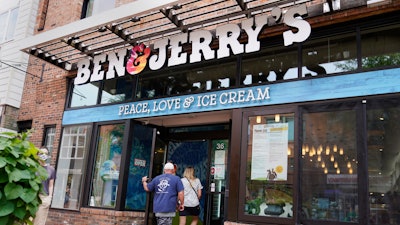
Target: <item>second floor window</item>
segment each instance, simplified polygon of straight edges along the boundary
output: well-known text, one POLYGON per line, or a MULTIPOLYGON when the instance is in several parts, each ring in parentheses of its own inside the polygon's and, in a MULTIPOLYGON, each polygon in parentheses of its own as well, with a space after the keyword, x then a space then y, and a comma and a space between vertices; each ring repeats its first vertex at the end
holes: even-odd
POLYGON ((0 43, 10 40, 14 37, 14 34, 17 22, 18 12, 18 8, 12 8, 2 12, 0 10, 0 27, 3 29, 0 29, 0 43))
POLYGON ((102 12, 113 8, 115 7, 115 0, 86 0, 84 3, 83 8, 84 6, 83 10, 84 16, 83 14, 82 18, 90 17, 91 16, 102 12))

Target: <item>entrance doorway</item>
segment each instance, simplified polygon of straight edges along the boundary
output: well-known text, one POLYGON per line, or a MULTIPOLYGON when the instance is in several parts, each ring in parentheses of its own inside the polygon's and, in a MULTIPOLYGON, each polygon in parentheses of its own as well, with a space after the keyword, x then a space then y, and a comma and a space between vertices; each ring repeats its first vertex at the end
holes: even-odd
MULTIPOLYGON (((195 169, 195 174, 200 180, 203 186, 202 195, 200 202, 200 206, 199 225, 218 225, 223 224, 224 214, 224 210, 225 190, 227 174, 227 159, 228 155, 230 126, 229 124, 217 124, 219 125, 196 126, 173 128, 162 128, 157 136, 153 160, 153 177, 162 173, 162 166, 165 162, 170 161, 177 165, 177 176, 182 177, 186 167, 191 166, 195 169)), ((178 213, 173 222, 174 225, 179 225, 179 216, 178 213)), ((155 221, 150 214, 149 219, 153 221, 150 224, 155 224, 155 221)), ((188 217, 186 224, 190 224, 192 218, 188 217)), ((149 200, 150 206, 153 200, 149 200)))

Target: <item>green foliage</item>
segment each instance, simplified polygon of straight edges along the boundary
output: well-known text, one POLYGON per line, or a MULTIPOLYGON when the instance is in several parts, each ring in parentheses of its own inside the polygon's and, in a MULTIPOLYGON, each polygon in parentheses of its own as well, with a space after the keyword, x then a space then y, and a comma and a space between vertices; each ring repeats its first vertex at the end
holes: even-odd
POLYGON ((39 197, 39 193, 42 187, 42 181, 48 178, 47 172, 40 164, 37 155, 39 150, 30 142, 27 139, 29 132, 21 133, 4 132, 0 134, 0 207, 0 224, 8 225, 19 224, 34 224, 30 221, 30 217, 34 217, 41 201, 39 197))
MULTIPOLYGON (((383 55, 364 57, 362 59, 362 68, 365 69, 370 69, 388 66, 391 66, 400 65, 400 53, 394 53, 392 54, 383 55)), ((356 70, 357 68, 357 60, 355 59, 350 59, 352 60, 347 60, 343 62, 335 64, 337 68, 341 69, 343 71, 349 71, 356 70)))

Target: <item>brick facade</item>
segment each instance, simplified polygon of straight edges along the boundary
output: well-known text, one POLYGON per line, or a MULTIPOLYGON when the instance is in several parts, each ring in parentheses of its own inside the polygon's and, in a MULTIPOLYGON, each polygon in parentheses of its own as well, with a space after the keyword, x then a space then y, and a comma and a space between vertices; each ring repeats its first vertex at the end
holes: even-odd
MULTIPOLYGON (((24 91, 18 116, 18 121, 32 121, 32 133, 30 140, 35 146, 40 147, 43 143, 45 126, 50 125, 55 125, 56 129, 55 137, 53 145, 56 151, 52 151, 52 157, 51 164, 55 167, 62 128, 62 116, 65 108, 68 85, 68 73, 61 69, 34 57, 30 57, 28 71, 25 81, 24 91)), ((144 216, 144 212, 124 212, 108 210, 81 208, 80 211, 69 211, 53 209, 50 210, 46 224, 50 224, 98 225, 114 224, 125 225, 131 225, 133 221, 137 221, 137 224, 144 224, 143 220, 144 216)), ((62 1, 55 1, 41 0, 39 7, 35 32, 44 32, 80 19, 83 2, 82 0, 62 1)), ((17 116, 9 106, 6 111, 7 115, 3 115, 3 120, 5 124, 11 116, 17 117, 17 116)), ((124 4, 129 1, 124 0, 124 4)))
POLYGON ((46 224, 59 225, 57 224, 64 225, 108 225, 112 224, 125 225, 131 225, 135 222, 137 223, 134 225, 144 225, 144 212, 126 212, 108 210, 87 208, 81 208, 79 212, 74 211, 56 210, 52 209, 49 214, 48 219, 46 224))
MULTIPOLYGON (((18 121, 32 121, 32 135, 30 139, 35 146, 40 147, 43 143, 43 133, 45 125, 56 125, 55 141, 52 146, 58 147, 59 143, 59 139, 61 132, 61 121, 65 103, 65 99, 67 91, 67 81, 64 71, 56 67, 49 64, 45 64, 43 74, 42 73, 42 66, 33 66, 29 69, 30 73, 36 76, 30 75, 26 77, 25 85, 20 110, 18 117, 18 121)), ((33 65, 42 65, 41 61, 31 57, 30 62, 33 65)), ((55 162, 56 156, 56 152, 52 152, 54 153, 52 162, 55 162)))

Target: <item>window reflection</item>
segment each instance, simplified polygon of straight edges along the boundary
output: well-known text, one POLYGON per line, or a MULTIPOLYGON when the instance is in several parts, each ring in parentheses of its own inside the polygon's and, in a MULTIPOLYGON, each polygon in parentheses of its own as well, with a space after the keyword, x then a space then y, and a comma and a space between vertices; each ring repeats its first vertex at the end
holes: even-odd
POLYGON ((152 74, 148 74, 139 78, 139 87, 137 93, 137 98, 150 98, 164 96, 202 92, 212 90, 216 90, 224 88, 228 88, 234 86, 236 81, 235 77, 236 75, 236 63, 229 62, 221 64, 191 69, 173 70, 164 70, 164 72, 158 72, 156 75, 152 74))
MULTIPOLYGON (((300 195, 302 200, 302 210, 301 215, 303 219, 356 222, 358 218, 357 150, 356 149, 356 115, 355 110, 349 109, 344 109, 339 111, 317 112, 308 112, 306 108, 303 117, 303 142, 301 155, 302 165, 302 174, 301 178, 302 194, 300 195)), ((332 105, 331 109, 337 109, 341 107, 340 105, 332 105)))
POLYGON ((241 84, 247 85, 272 82, 282 80, 294 79, 298 78, 298 74, 297 69, 298 65, 297 54, 297 48, 291 48, 283 50, 281 49, 274 49, 268 48, 267 50, 263 50, 261 55, 258 54, 250 57, 245 58, 242 63, 241 80, 241 84))
POLYGON ((79 209, 81 200, 82 176, 84 173, 86 157, 88 151, 90 140, 91 130, 90 126, 73 126, 64 128, 61 143, 56 173, 57 178, 55 181, 54 193, 52 201, 52 207, 57 208, 63 208, 76 210, 79 209))
POLYGON ((133 81, 132 76, 123 76, 125 77, 115 79, 107 80, 104 81, 104 86, 102 90, 101 100, 101 104, 123 102, 128 100, 132 100, 133 86, 133 81))
POLYGON ((288 218, 293 216, 293 181, 294 131, 294 114, 273 115, 249 117, 248 153, 247 157, 246 186, 245 214, 263 216, 284 217, 288 218))
POLYGON ((368 110, 367 108, 368 156, 369 190, 370 196, 369 195, 370 211, 369 224, 373 225, 384 224, 400 224, 400 163, 399 150, 400 142, 398 137, 400 136, 400 99, 386 99, 388 100, 371 101, 367 102, 368 110))
POLYGON ((396 26, 398 27, 388 29, 387 27, 383 29, 376 30, 363 32, 361 37, 362 59, 362 67, 364 68, 371 69, 380 67, 389 66, 400 65, 400 44, 399 40, 400 32, 400 27, 396 26))
POLYGON ((327 38, 313 42, 309 42, 309 44, 305 45, 302 52, 303 62, 304 65, 302 69, 302 73, 303 77, 320 75, 327 74, 332 74, 342 72, 351 71, 357 69, 357 49, 355 33, 346 37, 336 37, 332 38, 332 37, 327 38))
POLYGON ((89 205, 97 207, 106 207, 115 208, 120 170, 122 148, 124 129, 124 124, 114 124, 112 125, 106 125, 100 126, 97 146, 95 165, 92 177, 92 182, 89 205))
POLYGON ((74 85, 72 93, 72 96, 70 106, 71 107, 89 106, 96 105, 97 101, 100 82, 91 82, 93 83, 89 83, 81 85, 74 85))

